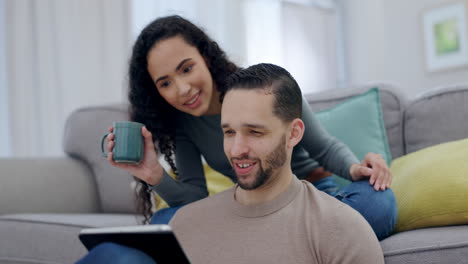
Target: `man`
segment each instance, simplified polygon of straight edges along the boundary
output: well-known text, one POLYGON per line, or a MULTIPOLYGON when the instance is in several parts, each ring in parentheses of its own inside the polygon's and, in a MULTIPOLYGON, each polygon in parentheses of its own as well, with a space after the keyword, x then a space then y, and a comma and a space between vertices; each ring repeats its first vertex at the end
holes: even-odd
POLYGON ((327 194, 319 191, 310 183, 298 180, 293 173, 290 165, 293 148, 300 142, 304 133, 304 124, 300 118, 302 109, 302 96, 299 88, 290 74, 280 67, 270 64, 258 64, 238 72, 230 76, 222 107, 221 118, 221 125, 224 135, 224 151, 236 174, 238 182, 234 187, 226 191, 188 205, 178 211, 170 224, 192 263, 383 263, 383 254, 374 232, 362 216, 350 207, 327 194))

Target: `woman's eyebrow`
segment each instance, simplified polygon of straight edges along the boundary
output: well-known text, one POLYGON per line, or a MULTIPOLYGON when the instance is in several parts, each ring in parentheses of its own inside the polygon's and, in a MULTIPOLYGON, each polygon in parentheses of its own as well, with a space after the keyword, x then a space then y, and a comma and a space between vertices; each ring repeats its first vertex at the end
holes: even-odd
MULTIPOLYGON (((182 67, 185 62, 192 60, 192 58, 187 58, 183 60, 177 65, 177 66, 175 70, 177 71, 182 67)), ((160 81, 168 77, 168 75, 165 75, 160 77, 153 83, 157 84, 160 81)))
POLYGON ((181 68, 184 63, 190 60, 193 60, 191 58, 187 58, 187 59, 182 60, 178 65, 176 68, 176 72, 177 71, 181 68))

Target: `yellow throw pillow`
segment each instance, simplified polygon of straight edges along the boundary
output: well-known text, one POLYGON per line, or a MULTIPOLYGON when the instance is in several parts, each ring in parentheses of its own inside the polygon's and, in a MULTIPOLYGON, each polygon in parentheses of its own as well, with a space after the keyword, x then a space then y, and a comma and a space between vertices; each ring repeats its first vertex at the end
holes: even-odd
MULTIPOLYGON (((225 176, 214 170, 206 164, 204 164, 204 169, 206 180, 208 190, 210 195, 223 191, 229 188, 234 185, 231 179, 225 176)), ((153 191, 153 212, 160 209, 169 207, 167 203, 158 195, 153 191)), ((169 173, 171 177, 175 177, 173 173, 169 173)))
POLYGON ((392 186, 398 205, 398 219, 395 231, 399 232, 419 228, 452 225, 468 224, 468 138, 437 145, 420 150, 401 157, 392 162, 390 169, 394 177, 392 186))

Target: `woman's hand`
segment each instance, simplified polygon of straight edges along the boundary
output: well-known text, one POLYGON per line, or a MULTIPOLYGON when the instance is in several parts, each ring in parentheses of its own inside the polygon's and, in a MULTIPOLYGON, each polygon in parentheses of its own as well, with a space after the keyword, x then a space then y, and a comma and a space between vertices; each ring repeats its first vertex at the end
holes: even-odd
POLYGON ((108 152, 108 160, 111 165, 121 169, 125 170, 134 176, 138 178, 151 185, 155 185, 159 184, 162 179, 163 175, 163 169, 159 161, 155 148, 153 141, 151 132, 147 130, 147 129, 144 125, 141 131, 144 138, 144 150, 143 157, 142 161, 138 164, 126 164, 116 163, 113 159, 113 155, 112 151, 114 146, 114 140, 113 127, 108 128, 110 133, 107 137, 108 142, 107 146, 108 152))
POLYGON ((368 153, 365 157, 361 164, 353 164, 350 169, 350 174, 354 182, 369 177, 369 183, 374 186, 375 191, 381 190, 383 191, 390 187, 392 180, 392 175, 385 161, 381 155, 374 153, 368 153))

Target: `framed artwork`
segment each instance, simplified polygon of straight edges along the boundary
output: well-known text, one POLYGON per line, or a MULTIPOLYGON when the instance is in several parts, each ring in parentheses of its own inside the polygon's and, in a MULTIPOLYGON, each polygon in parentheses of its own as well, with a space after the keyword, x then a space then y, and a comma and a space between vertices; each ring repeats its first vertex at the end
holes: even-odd
POLYGON ((426 63, 426 67, 429 72, 434 72, 462 66, 468 65, 467 21, 466 16, 466 6, 464 1, 458 1, 440 7, 427 10, 423 14, 423 26, 425 46, 426 63))

